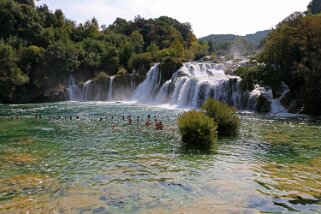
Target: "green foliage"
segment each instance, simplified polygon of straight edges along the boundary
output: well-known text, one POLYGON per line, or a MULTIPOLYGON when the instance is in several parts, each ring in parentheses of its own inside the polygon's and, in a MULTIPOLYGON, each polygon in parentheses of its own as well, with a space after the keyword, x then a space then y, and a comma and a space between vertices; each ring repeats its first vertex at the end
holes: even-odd
POLYGON ((145 73, 149 70, 150 66, 153 61, 152 59, 152 55, 151 54, 147 52, 148 53, 137 54, 133 55, 129 61, 129 67, 136 70, 141 71, 145 71, 145 73))
MULTIPOLYGON (((101 31, 95 18, 77 25, 74 21, 67 19, 61 10, 52 11, 45 5, 35 7, 33 0, 0 0, 0 38, 3 54, 9 53, 11 59, 6 61, 13 66, 0 65, 0 70, 3 72, 0 85, 1 101, 7 102, 18 101, 22 96, 24 102, 31 101, 35 98, 41 98, 49 88, 57 88, 65 85, 70 75, 75 72, 82 82, 84 78, 93 79, 102 71, 107 71, 106 75, 129 75, 134 69, 140 73, 139 78, 145 74, 153 63, 159 62, 168 57, 175 59, 184 57, 185 50, 191 47, 192 42, 197 41, 189 23, 181 23, 174 19, 165 16, 155 19, 147 19, 137 16, 133 21, 117 18, 111 26, 103 26, 101 31)), ((4 56, 3 60, 9 57, 4 56)))
POLYGON ((236 109, 235 109, 217 101, 211 98, 209 98, 202 104, 201 109, 218 124, 218 126, 217 130, 219 135, 233 135, 237 134, 240 124, 240 120, 238 116, 236 114, 236 109))
POLYGON ((250 91, 254 89, 254 85, 258 84, 262 86, 272 86, 272 88, 278 88, 280 85, 280 79, 278 78, 274 78, 274 77, 271 73, 267 71, 266 67, 264 65, 253 62, 250 65, 237 68, 234 72, 234 74, 240 76, 242 79, 241 85, 243 90, 247 90, 250 91))
POLYGON ((216 132, 217 124, 209 117, 204 114, 204 113, 197 111, 193 110, 195 111, 186 112, 178 118, 178 127, 180 132, 182 136, 182 141, 185 143, 196 146, 206 147, 213 143, 215 143, 216 139, 216 132))
POLYGON ((263 31, 259 31, 253 34, 248 34, 244 36, 240 36, 231 34, 213 34, 199 39, 199 41, 207 41, 209 45, 209 52, 211 53, 215 52, 216 54, 226 56, 230 55, 241 56, 246 56, 255 54, 260 48, 261 43, 266 37, 270 32, 270 30, 263 31))
POLYGON ((198 60, 204 57, 209 54, 208 53, 209 47, 207 42, 198 42, 196 41, 192 43, 190 48, 185 52, 186 58, 189 60, 198 60))
POLYGON ((320 87, 321 81, 321 67, 320 69, 321 57, 320 51, 321 49, 321 15, 306 15, 297 12, 290 15, 277 26, 266 39, 264 49, 259 58, 265 67, 264 70, 266 70, 274 83, 273 93, 275 93, 282 82, 285 82, 290 88, 292 94, 297 94, 296 99, 305 113, 320 115, 321 113, 321 108, 319 107, 321 100, 321 91, 320 87))
POLYGON ((321 13, 321 0, 313 0, 309 3, 308 8, 308 12, 313 13, 311 14, 316 14, 321 13))
POLYGON ((104 71, 100 72, 99 72, 95 78, 96 81, 104 81, 108 79, 109 78, 108 74, 105 73, 107 72, 102 72, 104 71))
POLYGON ((163 81, 170 79, 175 72, 181 67, 182 67, 183 63, 182 59, 180 59, 169 57, 165 57, 160 64, 160 69, 163 81))
POLYGON ((0 100, 9 101, 14 101, 13 97, 16 87, 24 84, 28 82, 30 78, 26 75, 18 68, 17 63, 17 59, 14 52, 12 47, 11 46, 0 43, 0 100))

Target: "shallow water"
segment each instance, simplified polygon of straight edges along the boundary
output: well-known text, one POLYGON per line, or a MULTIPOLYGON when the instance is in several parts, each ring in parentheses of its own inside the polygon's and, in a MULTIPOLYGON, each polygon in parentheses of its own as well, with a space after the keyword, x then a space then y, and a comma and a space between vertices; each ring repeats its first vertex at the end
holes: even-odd
POLYGON ((47 104, 0 105, 0 213, 49 213, 223 213, 299 212, 308 213, 321 213, 321 126, 319 121, 306 118, 290 119, 241 113, 242 126, 238 137, 219 139, 217 144, 208 151, 191 150, 183 147, 177 129, 176 118, 183 111, 161 107, 132 104, 85 102, 64 102, 47 104), (142 124, 147 115, 155 116, 165 124, 165 130, 157 131, 142 124), (132 114, 133 124, 129 125, 121 117, 132 114), (64 116, 74 116, 79 115, 81 120, 65 120, 64 116), (15 120, 9 119, 11 114, 19 114, 23 119, 15 120), (43 119, 35 119, 34 114, 41 114, 43 119), (136 121, 136 116, 140 116, 140 122, 136 121), (112 123, 117 127, 112 130, 112 123), (60 114, 63 119, 57 119, 60 114), (101 116, 104 121, 98 121, 101 116))

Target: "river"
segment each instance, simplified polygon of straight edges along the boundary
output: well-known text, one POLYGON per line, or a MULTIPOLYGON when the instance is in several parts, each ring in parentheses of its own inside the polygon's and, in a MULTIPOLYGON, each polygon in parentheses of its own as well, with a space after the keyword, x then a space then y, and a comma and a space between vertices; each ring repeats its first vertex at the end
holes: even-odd
POLYGON ((321 213, 321 124, 319 120, 307 117, 285 118, 279 116, 263 115, 247 112, 239 112, 242 123, 239 136, 231 138, 220 138, 209 151, 201 151, 183 147, 177 127, 177 117, 185 110, 131 103, 83 102, 62 102, 61 103, 39 104, 0 105, 0 213, 160 213, 248 213, 275 212, 288 213, 292 212, 321 213), (161 131, 143 125, 148 114, 165 123, 165 129, 161 131), (130 114, 133 120, 132 125, 128 125, 126 118, 130 114), (9 116, 17 114, 22 118, 12 120, 9 116), (42 115, 41 119, 35 118, 35 114, 42 115), (75 121, 77 115, 81 118, 75 121))

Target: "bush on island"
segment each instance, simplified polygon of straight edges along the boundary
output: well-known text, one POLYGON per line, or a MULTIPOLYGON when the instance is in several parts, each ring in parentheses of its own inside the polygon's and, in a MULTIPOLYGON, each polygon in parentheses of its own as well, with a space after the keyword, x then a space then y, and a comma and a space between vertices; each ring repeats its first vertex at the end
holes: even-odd
POLYGON ((201 109, 205 111, 206 114, 210 117, 214 119, 218 126, 217 131, 218 131, 218 135, 224 136, 237 134, 240 124, 240 120, 238 116, 236 114, 236 109, 213 99, 209 98, 202 104, 201 109))
POLYGON ((195 146, 199 146, 204 147, 208 146, 216 141, 216 134, 217 124, 209 117, 203 113, 198 111, 193 110, 193 111, 186 112, 178 118, 178 124, 179 130, 182 136, 182 141, 187 144, 195 146))

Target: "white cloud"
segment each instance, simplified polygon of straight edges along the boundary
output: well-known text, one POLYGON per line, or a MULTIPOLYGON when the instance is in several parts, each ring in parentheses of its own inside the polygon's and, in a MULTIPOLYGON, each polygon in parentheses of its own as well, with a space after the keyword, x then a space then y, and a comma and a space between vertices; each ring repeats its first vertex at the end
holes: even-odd
POLYGON ((38 4, 46 4, 53 10, 61 8, 68 18, 75 20, 79 23, 87 20, 96 17, 100 24, 110 25, 118 17, 132 20, 138 14, 145 18, 156 18, 163 15, 169 16, 183 22, 191 22, 194 32, 198 37, 205 36, 214 33, 229 33, 240 34, 253 33, 257 31, 271 28, 291 13, 295 11, 304 11, 310 0, 201 0, 193 1, 173 0, 79 0, 81 1, 69 0, 60 1, 54 0, 41 0, 38 4))

